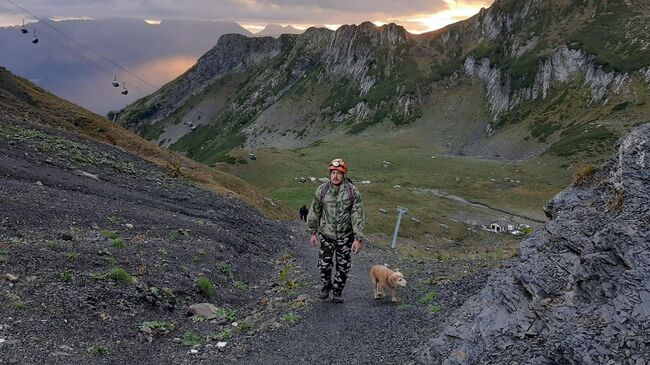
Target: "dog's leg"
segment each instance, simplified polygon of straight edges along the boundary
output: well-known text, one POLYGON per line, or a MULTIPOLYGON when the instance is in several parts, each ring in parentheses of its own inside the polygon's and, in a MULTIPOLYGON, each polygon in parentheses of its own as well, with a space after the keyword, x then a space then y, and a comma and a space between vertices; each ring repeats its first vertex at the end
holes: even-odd
POLYGON ((385 294, 384 291, 384 285, 381 281, 378 285, 377 293, 378 295, 378 299, 379 299, 383 298, 385 294))
POLYGON ((397 290, 396 288, 392 288, 391 291, 391 301, 394 303, 400 302, 399 301, 397 297, 397 290))
POLYGON ((377 284, 377 280, 375 276, 373 275, 371 275, 371 280, 373 292, 374 299, 379 299, 378 292, 377 284))

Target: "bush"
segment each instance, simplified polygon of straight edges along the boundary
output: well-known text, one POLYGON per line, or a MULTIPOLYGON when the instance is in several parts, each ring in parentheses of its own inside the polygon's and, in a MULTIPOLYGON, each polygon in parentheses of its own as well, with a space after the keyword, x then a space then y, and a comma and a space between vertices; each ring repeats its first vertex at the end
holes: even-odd
POLYGON ((598 169, 595 165, 586 165, 581 168, 576 172, 573 183, 574 186, 581 186, 586 185, 591 182, 594 176, 598 169))
POLYGON ((74 279, 75 273, 73 270, 69 269, 64 269, 60 274, 61 281, 62 281, 65 283, 70 283, 74 279))
POLYGON ((113 247, 118 248, 126 248, 126 244, 122 239, 118 237, 119 238, 111 239, 111 243, 113 247))
POLYGON ((182 345, 193 347, 198 345, 202 343, 202 338, 194 333, 192 332, 186 332, 183 336, 181 340, 182 345))
POLYGON ((215 291, 215 289, 213 283, 206 277, 203 276, 196 279, 195 284, 199 291, 202 295, 209 299, 214 295, 215 291))
POLYGON ((117 282, 124 284, 131 284, 132 282, 132 278, 130 274, 122 268, 116 267, 109 272, 107 276, 111 279, 117 282))

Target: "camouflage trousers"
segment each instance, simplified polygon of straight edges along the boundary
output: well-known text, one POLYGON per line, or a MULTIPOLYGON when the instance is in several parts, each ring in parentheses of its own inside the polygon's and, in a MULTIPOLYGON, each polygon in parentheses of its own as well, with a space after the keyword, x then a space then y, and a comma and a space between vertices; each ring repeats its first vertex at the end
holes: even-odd
POLYGON ((334 293, 340 295, 344 288, 351 265, 351 249, 354 238, 354 235, 336 240, 332 240, 319 233, 318 236, 320 244, 319 260, 318 265, 320 272, 323 287, 327 287, 332 289, 334 293), (336 272, 333 282, 330 276, 335 262, 336 264, 336 272))

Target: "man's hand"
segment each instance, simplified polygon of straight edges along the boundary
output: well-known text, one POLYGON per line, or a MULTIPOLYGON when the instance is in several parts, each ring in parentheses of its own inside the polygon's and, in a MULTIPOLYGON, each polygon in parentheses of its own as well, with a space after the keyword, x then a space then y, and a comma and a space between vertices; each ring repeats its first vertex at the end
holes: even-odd
POLYGON ((363 246, 362 242, 359 240, 355 240, 352 245, 352 252, 357 253, 358 253, 362 250, 363 246))
POLYGON ((310 242, 313 247, 317 247, 317 245, 318 241, 317 236, 316 234, 312 234, 310 238, 310 242))

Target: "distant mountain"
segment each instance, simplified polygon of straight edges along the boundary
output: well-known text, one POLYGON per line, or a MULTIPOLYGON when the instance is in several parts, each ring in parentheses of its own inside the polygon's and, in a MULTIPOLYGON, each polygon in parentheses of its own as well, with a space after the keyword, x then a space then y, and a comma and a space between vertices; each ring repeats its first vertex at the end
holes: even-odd
POLYGON ((376 125, 399 129, 417 123, 428 136, 428 142, 448 154, 518 161, 547 152, 574 162, 609 154, 615 140, 635 125, 646 121, 650 106, 650 61, 649 10, 638 0, 582 0, 578 1, 496 0, 491 7, 466 20, 429 33, 414 35, 394 23, 378 27, 368 22, 336 29, 311 28, 301 35, 284 35, 276 39, 227 35, 189 71, 154 94, 137 101, 120 113, 121 123, 149 138, 202 161, 215 162, 237 146, 291 148, 303 147, 338 133, 360 133, 376 125))
POLYGON ((276 24, 268 24, 263 30, 255 34, 256 37, 269 36, 276 38, 283 34, 302 34, 305 30, 296 29, 291 25, 283 26, 276 24))
MULTIPOLYGON (((155 85, 161 85, 178 76, 194 63, 198 57, 210 49, 222 34, 235 33, 252 36, 250 32, 233 22, 192 21, 188 20, 164 20, 158 25, 149 25, 142 20, 128 19, 99 19, 101 20, 46 21, 71 37, 121 65, 137 75, 155 85)), ((13 72, 34 82, 49 91, 101 114, 113 109, 117 109, 155 90, 139 81, 126 82, 130 87, 130 95, 124 96, 110 86, 113 76, 93 66, 90 62, 72 54, 50 38, 55 38, 58 42, 67 44, 74 52, 81 52, 99 63, 106 64, 104 60, 44 25, 38 23, 29 27, 36 27, 40 42, 36 45, 31 44, 31 35, 22 35, 17 27, 0 28, 0 64, 13 72), (143 93, 135 88, 142 88, 143 93)))

